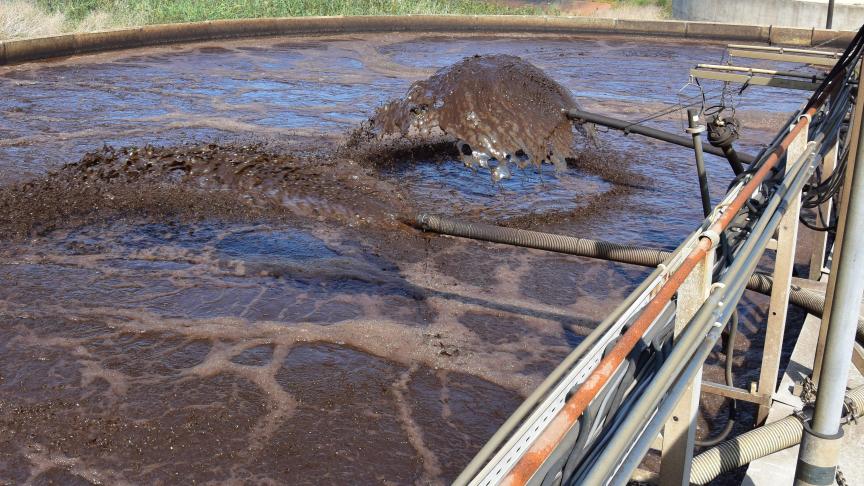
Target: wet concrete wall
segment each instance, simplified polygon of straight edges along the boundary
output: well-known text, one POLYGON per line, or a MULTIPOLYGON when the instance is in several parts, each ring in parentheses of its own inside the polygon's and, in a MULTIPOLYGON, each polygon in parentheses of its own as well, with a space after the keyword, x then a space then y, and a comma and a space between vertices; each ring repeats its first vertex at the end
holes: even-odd
MULTIPOLYGON (((828 1, 774 0, 727 0, 720 2, 712 0, 673 0, 673 15, 676 19, 689 20, 756 24, 808 28, 820 28, 826 25, 828 1)), ((843 30, 858 30, 864 22, 864 3, 856 3, 848 0, 836 2, 832 28, 843 30)))
POLYGON ((40 38, 0 41, 0 65, 4 65, 72 55, 156 45, 221 39, 283 35, 310 35, 373 32, 422 32, 535 33, 580 34, 590 33, 651 35, 682 38, 699 38, 717 41, 739 41, 807 46, 818 45, 844 47, 852 38, 855 33, 811 28, 806 29, 770 26, 722 24, 709 22, 669 21, 651 21, 573 17, 507 16, 419 16, 406 16, 314 17, 228 20, 146 26, 142 27, 90 33, 70 34, 40 38))

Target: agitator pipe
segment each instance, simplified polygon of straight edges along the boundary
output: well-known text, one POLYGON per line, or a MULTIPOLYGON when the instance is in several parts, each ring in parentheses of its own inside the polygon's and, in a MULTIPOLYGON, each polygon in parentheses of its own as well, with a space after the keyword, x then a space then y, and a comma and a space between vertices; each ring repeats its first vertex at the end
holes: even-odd
MULTIPOLYGON (((693 140, 690 138, 674 134, 661 130, 641 125, 635 123, 577 109, 571 109, 566 111, 566 115, 572 120, 579 122, 592 123, 623 131, 626 133, 634 133, 689 148, 694 148, 693 140)), ((722 149, 711 146, 707 146, 703 148, 704 152, 714 155, 726 158, 726 155, 722 149)), ((740 162, 747 164, 751 164, 755 161, 755 157, 751 155, 743 153, 737 153, 737 157, 740 162)))

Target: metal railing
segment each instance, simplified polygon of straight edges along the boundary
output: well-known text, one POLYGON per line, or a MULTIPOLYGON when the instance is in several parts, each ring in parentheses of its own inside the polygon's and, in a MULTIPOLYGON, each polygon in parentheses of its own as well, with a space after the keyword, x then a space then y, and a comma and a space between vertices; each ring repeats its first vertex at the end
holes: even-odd
MULTIPOLYGON (((688 484, 693 446, 695 402, 698 397, 702 365, 731 317, 762 255, 773 243, 776 247, 775 271, 759 394, 767 396, 760 404, 760 420, 766 414, 776 382, 802 194, 817 166, 826 158, 836 157, 839 139, 857 136, 856 129, 841 131, 853 108, 852 86, 857 79, 864 40, 860 31, 805 105, 758 157, 701 225, 537 388, 490 440, 456 480, 456 484, 625 484, 664 427, 662 484, 688 484), (674 340, 670 347, 658 346, 652 352, 664 355, 658 369, 621 389, 620 374, 645 343, 645 336, 661 334, 674 320, 674 340), (612 396, 619 398, 619 414, 612 410, 600 426, 591 414, 592 407, 612 396), (732 225, 748 233, 734 248, 721 248, 721 238, 732 225)), ((860 128, 860 109, 854 123, 860 128)))

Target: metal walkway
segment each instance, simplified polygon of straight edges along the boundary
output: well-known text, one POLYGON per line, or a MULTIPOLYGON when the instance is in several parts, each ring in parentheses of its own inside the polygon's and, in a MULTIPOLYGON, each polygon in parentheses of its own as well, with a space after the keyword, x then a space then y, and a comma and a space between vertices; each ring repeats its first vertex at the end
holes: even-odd
MULTIPOLYGON (((823 484, 828 475, 833 483, 839 422, 864 412, 843 406, 847 371, 851 362, 861 363, 860 346, 854 348, 856 327, 861 340, 859 309, 864 268, 864 168, 854 169, 864 161, 862 114, 864 99, 860 78, 864 37, 861 30, 842 55, 829 54, 831 70, 823 77, 801 80, 800 76, 776 71, 749 72, 722 66, 699 66, 693 74, 725 80, 814 90, 812 96, 747 169, 740 174, 720 204, 712 208, 704 222, 527 398, 455 481, 459 485, 530 484, 627 484, 650 448, 661 451, 660 484, 689 485, 694 462, 695 416, 701 391, 758 404, 758 423, 764 423, 775 400, 792 274, 802 200, 819 209, 825 222, 836 220, 834 262, 828 278, 822 323, 815 348, 813 379, 820 386, 815 404, 799 414, 806 430, 796 484, 823 484), (731 320, 748 282, 765 252, 774 252, 773 280, 759 383, 747 390, 723 384, 701 383, 702 365, 731 320), (832 203, 839 203, 839 210, 832 214, 832 203)), ((825 232, 816 233, 810 279, 822 277, 828 240, 825 232)), ((761 55, 777 59, 781 56, 818 55, 763 49, 761 55)), ((699 160, 698 120, 693 120, 693 134, 699 160)), ((731 47, 759 56, 759 48, 731 47)), ((746 451, 728 460, 742 460, 746 451)))

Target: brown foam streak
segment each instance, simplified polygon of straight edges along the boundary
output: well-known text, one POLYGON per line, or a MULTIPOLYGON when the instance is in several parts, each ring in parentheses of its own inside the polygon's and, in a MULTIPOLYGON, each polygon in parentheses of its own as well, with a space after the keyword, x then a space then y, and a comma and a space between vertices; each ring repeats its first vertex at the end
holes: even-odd
POLYGON ((390 389, 395 399, 400 422, 409 442, 421 459, 424 475, 422 482, 426 484, 444 485, 439 477, 442 471, 438 458, 424 443, 423 432, 419 425, 412 418, 411 406, 405 398, 409 392, 408 385, 413 374, 417 373, 417 366, 413 364, 409 370, 404 371, 390 389))
POLYGON ((297 407, 297 400, 276 381, 276 376, 291 347, 282 345, 275 347, 270 362, 267 366, 247 366, 231 362, 231 358, 239 354, 238 350, 248 348, 248 343, 227 346, 217 340, 204 360, 205 361, 184 371, 184 378, 203 378, 212 377, 222 374, 231 374, 245 378, 256 385, 263 392, 269 402, 267 414, 259 419, 257 424, 249 436, 250 446, 243 453, 252 456, 266 446, 284 420, 290 419, 297 407))

